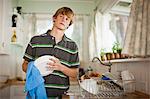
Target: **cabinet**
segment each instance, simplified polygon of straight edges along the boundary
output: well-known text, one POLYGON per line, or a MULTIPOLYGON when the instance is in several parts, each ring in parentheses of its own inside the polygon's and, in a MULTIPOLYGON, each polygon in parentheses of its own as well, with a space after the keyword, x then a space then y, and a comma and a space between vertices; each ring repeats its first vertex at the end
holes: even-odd
POLYGON ((26 97, 26 93, 24 93, 24 85, 11 85, 10 88, 10 99, 25 99, 26 97))
POLYGON ((10 94, 9 96, 10 92, 10 88, 11 87, 7 86, 0 89, 0 99, 10 99, 10 94))
POLYGON ((0 99, 26 99, 26 93, 24 91, 24 85, 22 84, 12 84, 8 85, 10 84, 4 84, 6 85, 2 85, 4 86, 0 88, 0 99))

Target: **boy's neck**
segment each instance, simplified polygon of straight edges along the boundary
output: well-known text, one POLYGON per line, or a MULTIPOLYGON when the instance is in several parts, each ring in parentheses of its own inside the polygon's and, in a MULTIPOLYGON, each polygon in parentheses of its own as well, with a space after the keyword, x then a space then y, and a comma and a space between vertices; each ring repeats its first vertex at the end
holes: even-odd
POLYGON ((50 33, 51 35, 55 37, 56 41, 61 41, 64 35, 64 31, 62 30, 57 29, 53 28, 50 33))

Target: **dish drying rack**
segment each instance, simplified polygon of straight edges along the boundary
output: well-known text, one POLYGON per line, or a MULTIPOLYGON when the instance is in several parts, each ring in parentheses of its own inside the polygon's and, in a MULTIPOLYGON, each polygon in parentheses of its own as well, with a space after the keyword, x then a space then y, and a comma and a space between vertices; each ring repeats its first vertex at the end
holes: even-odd
MULTIPOLYGON (((124 83, 125 82, 120 79, 107 80, 103 80, 99 78, 91 78, 86 80, 88 80, 90 81, 82 82, 80 78, 78 79, 80 95, 82 98, 80 99, 106 99, 115 98, 119 97, 119 98, 125 95, 124 87, 125 87, 124 83), (96 87, 93 87, 94 86, 96 87)), ((102 65, 110 67, 108 69, 109 74, 111 71, 111 67, 112 63, 110 61, 107 63, 102 62, 98 57, 94 57, 92 61, 93 62, 95 62, 95 60, 98 60, 102 65)))
MULTIPOLYGON (((97 99, 101 98, 99 99, 115 98, 120 97, 124 95, 124 91, 123 87, 121 87, 114 83, 114 81, 110 80, 97 80, 93 79, 96 81, 96 86, 92 84, 85 84, 85 86, 88 86, 86 87, 83 87, 81 83, 83 82, 79 82, 80 88, 80 94, 83 99, 97 99), (96 87, 93 87, 94 86, 96 87)), ((90 82, 91 81, 87 82, 90 83, 90 82)))

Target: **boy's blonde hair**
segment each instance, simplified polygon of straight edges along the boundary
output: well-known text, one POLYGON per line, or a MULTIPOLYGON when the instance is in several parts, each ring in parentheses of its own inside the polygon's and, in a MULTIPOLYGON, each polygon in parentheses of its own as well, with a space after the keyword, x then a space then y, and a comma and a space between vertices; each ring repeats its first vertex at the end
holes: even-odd
POLYGON ((59 14, 63 14, 68 16, 71 20, 69 26, 73 23, 73 20, 74 12, 72 11, 73 10, 68 7, 61 7, 63 8, 59 8, 53 16, 53 17, 57 17, 59 14))

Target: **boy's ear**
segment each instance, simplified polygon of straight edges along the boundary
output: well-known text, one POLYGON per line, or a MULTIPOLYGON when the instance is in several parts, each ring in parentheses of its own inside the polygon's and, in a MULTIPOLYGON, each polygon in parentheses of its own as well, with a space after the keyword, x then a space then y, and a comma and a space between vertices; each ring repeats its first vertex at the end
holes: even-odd
POLYGON ((53 22, 55 22, 56 17, 53 16, 53 22))

